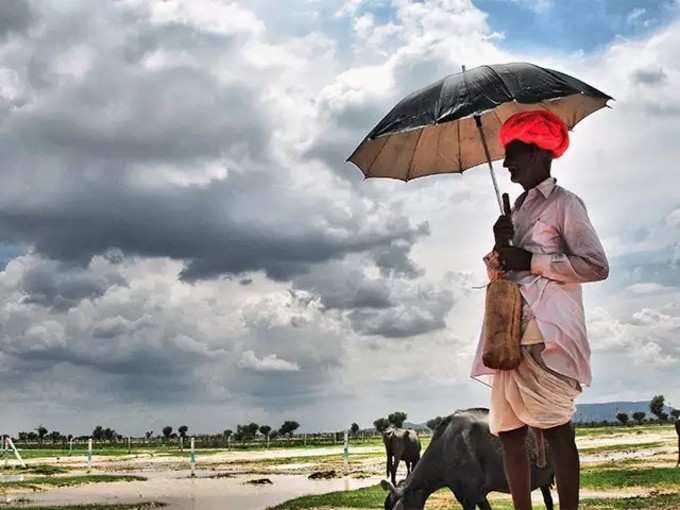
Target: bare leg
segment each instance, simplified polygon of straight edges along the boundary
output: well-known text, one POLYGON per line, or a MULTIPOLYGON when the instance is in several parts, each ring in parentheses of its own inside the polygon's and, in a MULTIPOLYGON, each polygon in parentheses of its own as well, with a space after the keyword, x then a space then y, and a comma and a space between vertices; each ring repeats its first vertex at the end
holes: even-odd
POLYGON ((392 482, 395 486, 397 484, 396 479, 396 474, 398 470, 399 464, 401 460, 400 456, 399 455, 395 455, 393 459, 392 468, 392 475, 391 480, 392 478, 392 482))
POLYGON ((503 448, 504 456, 504 466, 506 475, 511 492, 515 510, 532 510, 530 492, 531 494, 530 468, 526 445, 526 439, 528 427, 525 426, 518 429, 506 432, 501 432, 499 435, 503 448))
POLYGON ((560 426, 544 430, 545 436, 550 444, 551 450, 555 458, 555 463, 559 501, 561 510, 577 510, 579 503, 580 467, 580 461, 578 452, 575 442, 575 435, 570 421, 569 423, 560 426))

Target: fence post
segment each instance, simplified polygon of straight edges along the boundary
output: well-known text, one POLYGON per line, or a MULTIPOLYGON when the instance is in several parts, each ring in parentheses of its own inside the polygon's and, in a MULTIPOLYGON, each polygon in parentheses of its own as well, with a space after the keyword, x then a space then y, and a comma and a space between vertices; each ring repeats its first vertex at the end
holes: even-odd
POLYGON ((26 468, 26 465, 18 450, 14 444, 10 436, 6 436, 5 440, 6 440, 8 446, 8 450, 10 447, 13 451, 17 460, 19 461, 20 465, 24 468, 26 468))
POLYGON ((127 446, 128 454, 131 454, 131 438, 132 437, 128 436, 127 441, 127 446))
POLYGON ((91 468, 92 454, 93 446, 93 442, 92 438, 88 438, 88 449, 87 464, 87 468, 88 472, 89 472, 91 468))
POLYGON ((194 477, 195 475, 195 441, 194 437, 191 437, 190 448, 191 446, 191 476, 194 477))
POLYGON ((348 430, 345 430, 344 433, 344 453, 343 451, 344 457, 344 474, 347 475, 349 471, 348 456, 349 456, 348 445, 349 447, 348 440, 348 430))

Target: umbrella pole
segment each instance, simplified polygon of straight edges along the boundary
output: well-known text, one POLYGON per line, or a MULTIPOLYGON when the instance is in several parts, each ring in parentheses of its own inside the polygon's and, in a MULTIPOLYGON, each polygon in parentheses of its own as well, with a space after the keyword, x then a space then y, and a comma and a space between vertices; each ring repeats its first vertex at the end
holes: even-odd
POLYGON ((500 211, 501 215, 505 213, 500 193, 496 179, 489 152, 486 140, 485 135, 482 128, 481 117, 478 115, 474 115, 475 122, 480 134, 484 150, 487 160, 492 180, 500 211))

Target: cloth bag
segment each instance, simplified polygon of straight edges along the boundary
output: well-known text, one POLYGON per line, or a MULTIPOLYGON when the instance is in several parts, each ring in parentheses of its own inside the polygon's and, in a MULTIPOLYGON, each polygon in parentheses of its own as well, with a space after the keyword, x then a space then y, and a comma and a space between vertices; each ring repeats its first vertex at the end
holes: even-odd
POLYGON ((492 369, 509 370, 516 369, 521 360, 520 344, 521 340, 521 332, 520 328, 522 307, 522 298, 519 287, 516 283, 504 278, 491 281, 486 288, 486 294, 484 318, 484 330, 485 334, 482 360, 485 366, 492 369))

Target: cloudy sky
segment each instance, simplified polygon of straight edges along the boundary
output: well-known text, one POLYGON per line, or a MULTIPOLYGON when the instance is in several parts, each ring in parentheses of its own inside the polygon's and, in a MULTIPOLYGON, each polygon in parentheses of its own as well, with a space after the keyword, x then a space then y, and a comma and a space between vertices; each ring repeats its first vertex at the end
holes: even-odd
MULTIPOLYGON (((607 282, 585 285, 594 379, 580 402, 649 398, 657 392, 680 405, 680 174, 680 60, 680 2, 671 0, 243 0, 108 0, 15 0, 0 2, 0 389, 3 433, 31 429, 41 423, 65 433, 88 433, 98 423, 128 435, 186 423, 193 431, 214 432, 252 421, 277 427, 287 418, 301 422, 301 431, 338 430, 355 421, 364 427, 388 412, 401 409, 417 422, 467 406, 487 405, 489 389, 468 377, 482 314, 484 274, 481 257, 490 247, 497 207, 486 168, 411 181, 367 179, 345 159, 374 124, 405 94, 466 66, 527 60, 575 75, 614 97, 613 109, 598 111, 574 129, 571 148, 553 167, 559 183, 582 196, 609 257, 612 271, 607 282)), ((515 198, 521 191, 498 165, 501 186, 515 198)))

